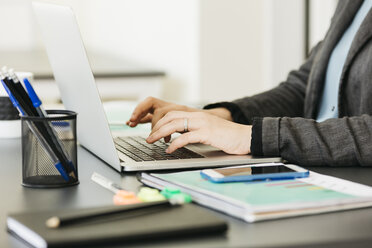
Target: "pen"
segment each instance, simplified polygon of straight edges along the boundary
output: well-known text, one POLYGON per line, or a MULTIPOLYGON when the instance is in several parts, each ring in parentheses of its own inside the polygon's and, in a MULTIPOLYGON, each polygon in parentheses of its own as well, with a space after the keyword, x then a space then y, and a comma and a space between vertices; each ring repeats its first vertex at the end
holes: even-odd
MULTIPOLYGON (((24 83, 28 93, 28 95, 39 116, 42 117, 46 117, 48 116, 45 110, 43 109, 41 100, 40 99, 37 95, 28 79, 24 77, 24 83)), ((56 137, 55 141, 59 144, 56 145, 61 148, 61 151, 65 158, 68 162, 69 166, 68 171, 69 175, 73 177, 74 178, 76 178, 75 173, 76 173, 75 168, 71 160, 68 159, 68 156, 64 146, 60 141, 58 138, 58 135, 55 130, 51 124, 52 123, 46 123, 46 127, 48 132, 51 137, 56 137)))
POLYGON ((50 228, 57 228, 63 226, 81 222, 93 219, 101 218, 106 217, 111 217, 111 216, 122 219, 124 217, 130 217, 137 216, 138 214, 158 212, 160 208, 170 207, 172 205, 166 200, 161 201, 141 203, 121 206, 113 206, 102 208, 96 208, 89 210, 87 210, 82 213, 70 213, 63 215, 58 216, 54 216, 46 220, 46 226, 50 228), (141 210, 146 211, 142 213, 141 210), (138 211, 139 213, 135 213, 138 211))
MULTIPOLYGON (((13 96, 17 101, 22 109, 25 116, 35 117, 39 116, 31 101, 23 87, 19 81, 14 74, 10 76, 5 66, 2 70, 5 77, 3 81, 13 96), (13 79, 14 78, 19 83, 14 83, 13 79)), ((56 140, 58 138, 53 135, 50 135, 47 129, 47 124, 40 122, 35 122, 34 124, 36 128, 40 134, 47 143, 54 154, 58 159, 62 166, 64 171, 65 171, 73 177, 77 178, 71 168, 71 166, 68 160, 61 150, 60 146, 56 140)), ((70 179, 65 177, 61 174, 66 181, 70 179)))
POLYGON ((6 67, 3 67, 2 69, 4 74, 6 77, 6 81, 7 81, 13 85, 15 90, 19 93, 18 94, 23 100, 28 107, 29 105, 29 108, 33 115, 37 116, 37 112, 35 108, 31 107, 33 106, 31 101, 26 92, 24 88, 16 76, 13 70, 14 69, 9 69, 8 72, 6 67))
MULTIPOLYGON (((51 126, 47 124, 42 122, 42 123, 35 124, 39 129, 42 134, 44 134, 44 138, 49 142, 52 149, 59 160, 61 162, 64 169, 72 178, 77 179, 76 175, 75 168, 72 163, 68 158, 67 154, 64 149, 62 144, 59 141, 57 134, 53 130, 51 126)), ((46 117, 39 114, 37 110, 34 106, 29 96, 23 87, 15 73, 13 69, 10 69, 8 72, 6 67, 3 67, 3 71, 8 73, 8 77, 6 78, 9 83, 13 85, 15 90, 20 99, 23 99, 24 104, 23 108, 28 108, 31 113, 27 115, 33 116, 46 117)), ((16 97, 13 92, 14 97, 16 97)))
MULTIPOLYGON (((23 113, 27 115, 28 116, 36 116, 37 112, 31 108, 29 104, 26 103, 27 99, 27 98, 21 96, 19 92, 15 87, 12 80, 9 76, 8 72, 7 72, 5 67, 3 67, 2 72, 3 76, 2 77, 2 82, 6 85, 8 89, 11 93, 14 99, 16 99, 23 111, 23 113)), ((31 101, 30 102, 32 105, 31 101)))
POLYGON ((47 114, 45 110, 43 109, 41 100, 40 99, 37 95, 28 79, 26 78, 24 78, 24 84, 28 93, 29 98, 30 98, 32 103, 39 115, 39 116, 43 117, 47 116, 47 114))
MULTIPOLYGON (((34 134, 35 136, 51 159, 54 165, 64 179, 64 180, 68 181, 69 179, 68 175, 66 173, 62 165, 48 144, 44 137, 32 123, 28 121, 26 121, 26 122, 30 129, 34 134)), ((6 91, 10 99, 13 104, 18 110, 22 116, 27 116, 22 109, 17 100, 16 100, 7 86, 4 81, 5 77, 0 73, 0 78, 4 88, 6 91)))
POLYGON ((5 84, 4 81, 5 77, 4 77, 1 72, 0 75, 0 79, 4 88, 8 95, 13 105, 18 111, 23 117, 25 115, 19 104, 10 92, 8 88, 5 84))

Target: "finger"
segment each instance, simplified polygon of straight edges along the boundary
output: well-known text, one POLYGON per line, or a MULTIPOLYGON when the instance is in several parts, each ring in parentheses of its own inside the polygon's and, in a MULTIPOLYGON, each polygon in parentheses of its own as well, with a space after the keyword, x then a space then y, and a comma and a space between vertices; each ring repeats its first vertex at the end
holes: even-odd
POLYGON ((156 131, 151 133, 147 140, 148 143, 152 143, 162 138, 169 136, 174 133, 176 132, 180 132, 184 131, 183 123, 183 119, 176 119, 166 124, 161 127, 156 131))
POLYGON ((201 138, 202 136, 202 135, 201 131, 197 130, 199 131, 188 132, 183 134, 178 137, 170 144, 166 150, 167 153, 171 153, 178 149, 179 148, 186 146, 187 144, 196 143, 203 143, 201 138))
POLYGON ((176 119, 178 119, 182 121, 182 125, 179 126, 182 127, 182 132, 184 129, 184 119, 187 118, 189 119, 188 124, 188 129, 191 130, 190 125, 190 120, 192 117, 194 113, 190 112, 178 111, 172 111, 170 112, 169 112, 162 118, 158 121, 152 129, 152 131, 150 135, 155 132, 159 130, 160 128, 168 123, 173 121, 176 119))
POLYGON ((161 101, 161 100, 151 97, 147 97, 146 99, 138 104, 134 110, 131 116, 129 121, 132 122, 137 123, 149 113, 153 113, 154 109, 154 105, 155 105, 157 101, 161 101))
POLYGON ((163 106, 160 108, 154 109, 153 117, 152 122, 152 129, 154 128, 158 121, 164 117, 164 116, 170 112, 172 112, 172 109, 174 109, 174 106, 172 105, 165 105, 167 106, 163 106))
POLYGON ((167 110, 165 109, 161 109, 156 111, 155 111, 153 115, 152 122, 151 120, 152 125, 152 129, 153 129, 159 120, 162 119, 167 112, 167 110))
POLYGON ((150 122, 152 118, 152 114, 148 114, 140 120, 136 122, 133 122, 129 120, 126 123, 127 125, 131 127, 135 127, 136 126, 140 123, 146 123, 150 122))
POLYGON ((146 123, 151 122, 152 118, 153 115, 148 113, 147 115, 137 122, 131 122, 129 119, 126 123, 128 126, 133 127, 137 126, 140 123, 146 123))
POLYGON ((148 123, 152 121, 153 116, 154 115, 149 113, 138 122, 140 123, 148 123))

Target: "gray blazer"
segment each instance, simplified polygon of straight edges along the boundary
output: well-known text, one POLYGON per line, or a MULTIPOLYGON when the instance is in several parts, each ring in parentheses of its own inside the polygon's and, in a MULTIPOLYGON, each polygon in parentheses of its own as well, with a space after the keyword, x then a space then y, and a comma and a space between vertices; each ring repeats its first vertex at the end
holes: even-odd
POLYGON ((274 89, 255 96, 239 99, 230 103, 223 103, 207 106, 207 108, 225 106, 231 111, 234 121, 251 125, 254 117, 264 117, 255 120, 253 127, 252 153, 256 155, 273 156, 280 156, 288 161, 302 165, 318 165, 341 166, 355 165, 372 166, 372 9, 368 14, 359 29, 353 41, 342 72, 338 97, 339 101, 339 118, 331 119, 318 123, 314 120, 317 114, 324 84, 326 71, 331 52, 352 20, 364 0, 340 0, 337 7, 329 29, 323 41, 314 48, 306 62, 297 70, 289 73, 287 80, 274 89))

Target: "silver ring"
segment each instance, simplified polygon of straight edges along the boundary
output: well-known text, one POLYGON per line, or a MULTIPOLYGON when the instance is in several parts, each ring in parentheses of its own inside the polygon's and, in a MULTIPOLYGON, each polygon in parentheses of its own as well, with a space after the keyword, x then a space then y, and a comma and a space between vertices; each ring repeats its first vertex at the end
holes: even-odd
POLYGON ((188 132, 188 119, 186 118, 184 118, 184 132, 188 132))

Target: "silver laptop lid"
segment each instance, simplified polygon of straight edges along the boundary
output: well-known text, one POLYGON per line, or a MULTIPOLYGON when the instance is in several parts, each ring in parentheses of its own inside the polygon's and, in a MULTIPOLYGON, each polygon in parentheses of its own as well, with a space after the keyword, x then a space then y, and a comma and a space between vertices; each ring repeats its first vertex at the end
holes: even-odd
POLYGON ((78 112, 77 125, 77 136, 80 144, 98 156, 117 170, 121 172, 121 168, 118 156, 110 131, 108 123, 100 98, 82 40, 75 15, 70 7, 51 4, 34 2, 33 8, 36 15, 47 51, 48 57, 57 83, 60 91, 62 100, 66 108, 78 112))

